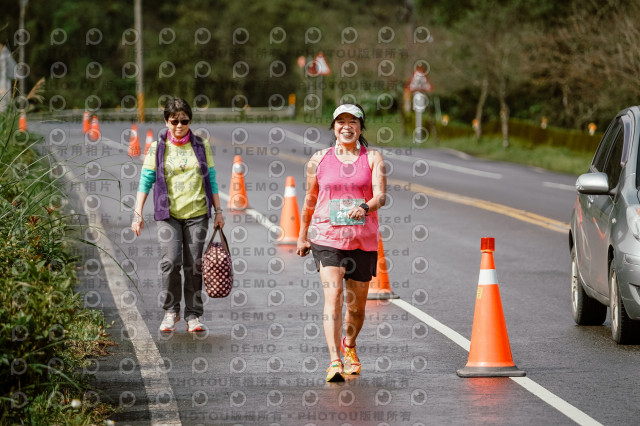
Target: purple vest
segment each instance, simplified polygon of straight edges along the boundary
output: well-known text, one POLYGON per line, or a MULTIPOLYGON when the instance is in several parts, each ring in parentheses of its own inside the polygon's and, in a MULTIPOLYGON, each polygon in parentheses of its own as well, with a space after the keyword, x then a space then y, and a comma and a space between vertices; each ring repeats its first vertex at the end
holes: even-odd
MULTIPOLYGON (((160 133, 156 151, 156 176, 154 192, 154 217, 156 221, 163 220, 168 220, 170 217, 168 191, 165 176, 165 167, 164 162, 165 146, 168 129, 165 129, 160 133)), ((202 139, 196 136, 191 131, 190 136, 190 141, 199 165, 204 185, 207 202, 207 214, 210 219, 213 203, 213 197, 209 175, 209 169, 206 157, 205 148, 202 139)))

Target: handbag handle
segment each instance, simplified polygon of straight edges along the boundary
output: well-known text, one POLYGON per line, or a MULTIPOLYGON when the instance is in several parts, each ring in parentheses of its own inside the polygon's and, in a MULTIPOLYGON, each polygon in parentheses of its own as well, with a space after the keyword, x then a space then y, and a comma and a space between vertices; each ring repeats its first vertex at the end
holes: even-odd
POLYGON ((221 240, 223 246, 225 250, 229 255, 230 253, 226 237, 223 232, 222 228, 218 226, 214 227, 214 232, 207 247, 211 246, 212 242, 213 242, 218 231, 220 232, 221 240))

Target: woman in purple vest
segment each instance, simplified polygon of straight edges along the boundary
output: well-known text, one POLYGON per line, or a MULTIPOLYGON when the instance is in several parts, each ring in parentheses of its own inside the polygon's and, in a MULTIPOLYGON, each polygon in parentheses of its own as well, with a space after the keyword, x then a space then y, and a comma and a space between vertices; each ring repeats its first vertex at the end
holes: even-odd
POLYGON ((380 152, 366 149, 367 141, 361 134, 365 127, 365 113, 359 105, 342 104, 334 112, 331 127, 337 140, 334 146, 315 153, 307 164, 307 190, 301 215, 301 226, 297 247, 297 254, 304 257, 311 250, 323 284, 324 298, 323 325, 331 361, 326 378, 327 382, 344 381, 344 374, 360 374, 361 364, 356 352, 356 339, 363 326, 369 283, 376 274, 379 231, 377 210, 386 204, 386 176, 384 160, 380 152), (345 302, 347 310, 343 321, 342 309, 345 302), (344 322, 345 336, 341 336, 344 322), (344 365, 340 357, 340 351, 344 358, 344 365))
POLYGON ((154 217, 157 223, 157 235, 161 250, 161 267, 164 296, 163 307, 165 314, 159 330, 165 332, 174 331, 176 322, 180 321, 180 307, 183 294, 185 305, 184 316, 189 332, 207 331, 200 319, 203 313, 202 288, 202 257, 209 221, 214 211, 214 228, 224 226, 217 185, 213 157, 209 142, 195 135, 189 128, 193 112, 185 100, 175 97, 165 104, 164 119, 167 129, 161 132, 158 141, 152 143, 144 160, 137 196, 132 229, 138 236, 144 227, 143 208, 150 190, 154 183, 154 217), (182 283, 181 270, 184 276, 184 287, 182 283))

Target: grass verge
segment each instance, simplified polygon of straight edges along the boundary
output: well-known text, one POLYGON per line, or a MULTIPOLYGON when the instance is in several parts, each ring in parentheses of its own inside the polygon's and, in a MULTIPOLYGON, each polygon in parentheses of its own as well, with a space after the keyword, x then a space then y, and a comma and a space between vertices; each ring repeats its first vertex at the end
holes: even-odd
POLYGON ((89 366, 93 357, 105 355, 105 348, 111 344, 106 336, 103 312, 84 309, 82 297, 73 290, 78 281, 75 272, 76 259, 72 257, 70 249, 80 232, 71 215, 65 213, 66 196, 62 191, 63 186, 53 171, 48 157, 39 155, 34 148, 42 139, 17 129, 18 115, 14 109, 0 115, 0 319, 0 367, 4 373, 0 377, 0 424, 59 424, 82 425, 101 423, 113 411, 112 407, 100 401, 99 394, 90 388, 83 369, 89 366))

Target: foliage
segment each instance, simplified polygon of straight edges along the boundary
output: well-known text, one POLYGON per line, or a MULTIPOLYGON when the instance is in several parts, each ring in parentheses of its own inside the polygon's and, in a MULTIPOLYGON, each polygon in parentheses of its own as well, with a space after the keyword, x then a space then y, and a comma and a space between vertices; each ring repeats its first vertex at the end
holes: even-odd
POLYGON ((17 114, 13 109, 0 116, 0 319, 0 367, 5 374, 0 375, 0 423, 4 424, 28 420, 33 424, 85 424, 100 419, 110 409, 91 399, 86 380, 80 373, 90 357, 100 354, 108 343, 105 339, 102 312, 84 309, 80 294, 74 293, 74 286, 77 282, 74 259, 69 255, 69 247, 75 232, 62 208, 64 198, 55 179, 50 178, 51 170, 46 157, 39 156, 33 149, 40 140, 27 132, 17 131, 17 114), (77 408, 69 406, 72 399, 82 400, 77 408))
MULTIPOLYGON (((534 147, 545 145, 552 147, 565 148, 572 151, 591 155, 595 152, 603 133, 596 133, 592 136, 586 132, 566 129, 550 126, 543 128, 538 124, 529 121, 518 119, 511 119, 509 123, 510 130, 510 134, 515 137, 527 142, 529 146, 534 147)), ((490 135, 496 135, 500 133, 499 125, 496 121, 492 121, 485 126, 484 133, 490 135)))
MULTIPOLYGON (((375 113, 386 114, 401 110, 402 91, 416 65, 427 63, 430 78, 446 112, 457 120, 469 122, 480 114, 485 122, 499 118, 501 109, 516 117, 537 121, 543 116, 549 117, 549 124, 583 130, 590 121, 604 127, 614 112, 638 101, 640 82, 638 76, 640 32, 636 24, 640 16, 640 6, 633 2, 584 0, 466 0, 453 3, 445 0, 409 0, 398 2, 353 0, 347 14, 341 1, 273 0, 268 2, 205 0, 183 3, 162 0, 143 3, 144 81, 147 107, 156 107, 167 95, 180 95, 202 108, 237 105, 265 106, 279 103, 293 92, 301 108, 308 90, 321 80, 306 77, 297 60, 302 56, 307 63, 322 50, 334 72, 322 79, 325 110, 349 96, 365 102, 381 95, 394 99, 390 108, 379 107, 375 113), (428 29, 432 36, 429 42, 416 41, 415 31, 428 29), (487 104, 477 107, 487 80, 487 104), (393 66, 393 72, 387 75, 383 68, 393 66)), ((29 85, 44 75, 47 79, 45 104, 32 106, 45 109, 100 107, 107 108, 135 106, 133 7, 131 1, 117 0, 98 5, 87 0, 52 0, 27 6, 26 27, 30 37, 26 47, 26 62, 30 65, 29 85)), ((18 27, 19 1, 8 2, 0 19, 0 42, 17 52, 14 36, 18 27)))
POLYGON ((430 140, 426 145, 432 147, 445 146, 478 157, 542 168, 548 170, 577 176, 588 171, 589 166, 594 153, 579 152, 571 150, 565 147, 556 147, 545 144, 541 145, 533 145, 528 141, 512 135, 511 142, 508 148, 504 150, 501 137, 495 135, 484 135, 479 141, 471 136, 454 138, 438 142, 430 140))

